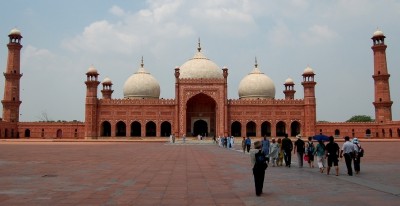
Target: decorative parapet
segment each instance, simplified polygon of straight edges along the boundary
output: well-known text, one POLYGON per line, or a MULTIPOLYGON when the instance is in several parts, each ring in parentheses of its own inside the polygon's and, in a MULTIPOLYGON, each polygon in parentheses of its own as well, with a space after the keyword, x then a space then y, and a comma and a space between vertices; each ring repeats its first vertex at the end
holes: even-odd
POLYGON ((175 105, 175 99, 100 99, 99 102, 100 105, 175 105))
POLYGON ((183 79, 179 79, 179 83, 206 83, 210 84, 215 83, 224 83, 224 78, 216 78, 212 79, 204 78, 185 78, 183 79))
POLYGON ((286 99, 229 99, 228 101, 228 105, 304 105, 304 100, 302 99, 284 100, 286 99))
POLYGON ((352 125, 352 126, 369 125, 373 126, 374 125, 379 125, 379 123, 375 122, 316 122, 316 126, 333 126, 331 125, 344 126, 344 125, 348 126, 352 125))

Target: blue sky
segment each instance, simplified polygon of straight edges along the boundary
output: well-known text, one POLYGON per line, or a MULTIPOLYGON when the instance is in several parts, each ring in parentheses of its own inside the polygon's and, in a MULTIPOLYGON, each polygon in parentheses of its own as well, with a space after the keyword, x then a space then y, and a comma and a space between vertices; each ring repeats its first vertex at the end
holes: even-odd
MULTIPOLYGON (((284 81, 289 77, 295 81, 296 98, 303 99, 302 73, 308 64, 316 72, 317 120, 344 121, 354 115, 360 114, 374 116, 373 97, 373 58, 371 49, 373 32, 379 27, 386 35, 388 71, 391 75, 390 79, 393 119, 400 119, 400 28, 397 23, 400 16, 400 1, 352 0, 325 1, 311 0, 272 1, 258 0, 205 0, 199 1, 167 0, 134 1, 120 0, 110 1, 84 0, 55 1, 49 0, 17 0, 0 2, 0 64, 5 71, 7 55, 8 32, 16 26, 22 33, 21 71, 23 75, 21 82, 21 121, 38 121, 44 112, 51 120, 84 120, 84 109, 86 72, 92 64, 99 70, 101 80, 108 77, 113 81, 113 98, 123 98, 123 84, 139 67, 143 55, 145 67, 160 83, 162 98, 174 98, 174 68, 181 65, 193 56, 196 50, 198 38, 200 38, 204 54, 221 68, 225 66, 229 68, 228 84, 228 99, 238 99, 237 91, 240 80, 254 68, 254 58, 257 57, 260 70, 274 81, 276 89, 276 99, 283 99, 284 81)), ((0 80, 0 91, 3 95, 4 76, 0 80)))

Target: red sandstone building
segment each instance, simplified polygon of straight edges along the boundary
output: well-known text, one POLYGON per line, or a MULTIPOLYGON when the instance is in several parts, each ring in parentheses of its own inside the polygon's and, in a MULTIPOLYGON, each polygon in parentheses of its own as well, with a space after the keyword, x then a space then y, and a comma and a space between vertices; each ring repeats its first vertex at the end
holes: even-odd
POLYGON ((239 87, 239 99, 227 99, 228 68, 220 68, 213 62, 203 55, 201 51, 200 42, 195 56, 174 70, 175 84, 175 99, 160 99, 160 87, 157 81, 144 67, 143 61, 136 73, 129 77, 124 85, 124 97, 120 99, 113 98, 112 81, 106 77, 100 84, 98 71, 94 67, 90 67, 86 74, 85 122, 19 122, 20 90, 20 80, 22 76, 20 69, 21 32, 14 28, 9 35, 7 67, 4 73, 5 79, 4 96, 2 101, 3 107, 3 117, 0 123, 0 138, 56 138, 79 139, 148 137, 164 137, 173 134, 178 137, 184 134, 189 137, 198 135, 213 136, 250 136, 254 137, 269 136, 282 136, 287 132, 291 137, 300 134, 304 136, 311 136, 322 133, 328 135, 341 136, 381 138, 400 138, 400 121, 392 121, 389 81, 390 76, 387 69, 384 36, 382 31, 376 31, 373 36, 374 72, 373 76, 375 88, 375 122, 363 122, 321 123, 316 121, 315 72, 308 66, 304 71, 302 84, 305 96, 301 99, 295 99, 295 85, 292 79, 287 79, 284 84, 285 99, 275 99, 275 86, 273 81, 259 69, 256 61, 254 69, 241 80, 239 87), (101 93, 99 98, 99 88, 101 93))

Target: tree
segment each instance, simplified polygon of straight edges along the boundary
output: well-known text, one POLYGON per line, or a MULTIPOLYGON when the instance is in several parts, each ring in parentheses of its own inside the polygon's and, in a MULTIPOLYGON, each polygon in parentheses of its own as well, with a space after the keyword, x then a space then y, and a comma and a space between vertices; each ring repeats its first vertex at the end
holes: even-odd
POLYGON ((355 115, 353 116, 345 122, 372 122, 375 120, 370 117, 371 116, 365 115, 355 115))

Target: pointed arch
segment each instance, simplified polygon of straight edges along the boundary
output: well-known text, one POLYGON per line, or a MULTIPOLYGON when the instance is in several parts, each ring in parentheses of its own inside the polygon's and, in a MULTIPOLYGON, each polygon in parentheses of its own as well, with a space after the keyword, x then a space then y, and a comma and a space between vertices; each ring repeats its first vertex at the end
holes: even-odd
POLYGON ((242 126, 240 122, 236 121, 232 123, 231 126, 231 135, 237 137, 238 137, 242 136, 241 131, 242 126))
POLYGON ((161 127, 161 136, 165 136, 166 137, 170 136, 171 132, 171 123, 167 121, 163 121, 165 122, 162 122, 161 127))
POLYGON ((30 129, 25 129, 24 135, 27 139, 28 138, 30 137, 30 133, 31 133, 30 129))
POLYGON ((112 136, 111 135, 111 126, 110 122, 106 121, 105 121, 101 123, 101 133, 100 131, 101 136, 108 137, 112 136))
POLYGON ((63 134, 62 130, 60 129, 58 129, 56 133, 56 137, 58 138, 62 138, 63 134))
POLYGON ((130 126, 131 130, 130 136, 133 137, 140 137, 141 135, 141 123, 137 121, 133 121, 135 122, 132 122, 130 126))
POLYGON ((118 123, 117 121, 116 128, 116 135, 114 136, 119 137, 125 137, 126 135, 126 125, 123 121, 119 121, 118 123))
POLYGON ((271 137, 271 123, 267 121, 264 121, 261 125, 261 136, 265 137, 263 136, 271 137))
POLYGON ((150 121, 146 123, 146 137, 155 137, 156 135, 156 124, 152 121, 150 121))
POLYGON ((252 121, 251 121, 247 123, 246 126, 246 136, 251 137, 255 137, 256 135, 256 123, 252 121))
POLYGON ((278 121, 280 122, 277 122, 276 127, 276 136, 284 136, 286 133, 286 123, 282 121, 278 121))

